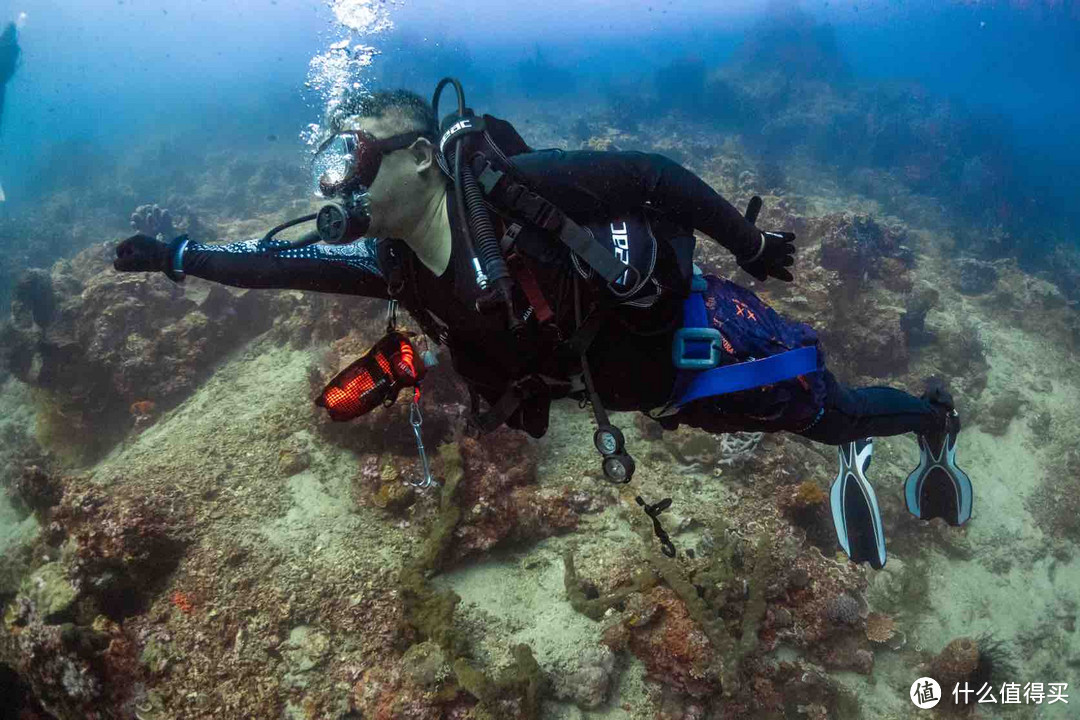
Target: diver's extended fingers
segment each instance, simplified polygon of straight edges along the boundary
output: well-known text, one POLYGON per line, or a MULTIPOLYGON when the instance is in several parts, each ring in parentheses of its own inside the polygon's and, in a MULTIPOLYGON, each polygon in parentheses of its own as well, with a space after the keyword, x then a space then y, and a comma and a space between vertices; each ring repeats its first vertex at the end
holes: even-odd
POLYGON ((786 282, 792 282, 794 278, 792 274, 787 270, 782 268, 775 271, 775 277, 780 280, 786 282))
POLYGON ((153 255, 153 245, 157 240, 140 233, 127 238, 119 243, 115 251, 114 269, 121 271, 147 270, 147 258, 153 255))

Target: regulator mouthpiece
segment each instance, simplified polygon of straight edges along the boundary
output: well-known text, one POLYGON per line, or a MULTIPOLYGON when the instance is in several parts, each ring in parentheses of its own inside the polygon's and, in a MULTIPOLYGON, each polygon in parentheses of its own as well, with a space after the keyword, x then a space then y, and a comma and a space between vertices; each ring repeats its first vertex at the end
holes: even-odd
POLYGON ((359 193, 349 203, 337 202, 329 202, 320 208, 315 218, 317 231, 322 242, 333 245, 350 243, 364 236, 368 230, 371 222, 369 196, 365 193, 359 193))

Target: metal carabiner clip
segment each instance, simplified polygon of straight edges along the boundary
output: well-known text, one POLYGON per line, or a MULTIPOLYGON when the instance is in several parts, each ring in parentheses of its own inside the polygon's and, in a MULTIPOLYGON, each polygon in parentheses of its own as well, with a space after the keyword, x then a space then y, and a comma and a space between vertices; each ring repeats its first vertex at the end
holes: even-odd
POLYGON ((409 482, 415 487, 426 489, 438 485, 438 481, 431 474, 430 466, 422 439, 421 428, 423 420, 418 402, 420 393, 417 387, 414 392, 414 397, 410 407, 410 424, 412 425, 423 470, 423 478, 416 482, 409 482))
POLYGON ((396 313, 398 301, 394 299, 389 299, 388 301, 386 318, 387 328, 387 332, 393 332, 397 325, 396 313))

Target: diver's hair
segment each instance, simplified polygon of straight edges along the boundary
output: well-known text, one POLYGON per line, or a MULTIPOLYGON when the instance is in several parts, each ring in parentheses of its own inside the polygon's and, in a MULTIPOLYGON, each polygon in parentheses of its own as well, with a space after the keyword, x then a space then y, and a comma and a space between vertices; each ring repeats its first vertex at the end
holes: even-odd
POLYGON ((434 112, 428 101, 418 94, 409 90, 399 89, 398 90, 373 92, 357 91, 346 95, 334 110, 331 124, 334 131, 339 131, 345 118, 352 116, 377 117, 389 116, 400 118, 403 122, 398 132, 419 131, 428 139, 434 142, 438 133, 438 123, 434 112))

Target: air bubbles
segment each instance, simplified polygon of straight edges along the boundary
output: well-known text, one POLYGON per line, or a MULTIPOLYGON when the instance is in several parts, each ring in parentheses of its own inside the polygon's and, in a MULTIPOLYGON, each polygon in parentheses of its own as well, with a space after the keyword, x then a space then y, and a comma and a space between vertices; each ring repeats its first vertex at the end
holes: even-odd
POLYGON ((363 35, 379 34, 392 28, 393 24, 384 3, 377 3, 372 0, 337 0, 330 5, 335 17, 341 25, 353 32, 363 35))
MULTIPOLYGON (((373 45, 361 42, 393 29, 388 8, 399 3, 370 0, 328 0, 328 4, 336 21, 334 33, 338 38, 329 45, 327 50, 311 59, 305 88, 318 94, 323 106, 324 113, 327 117, 341 104, 345 95, 365 90, 367 70, 381 52, 373 45)), ((324 136, 325 129, 313 124, 314 128, 305 132, 309 146, 316 146, 324 136)))

